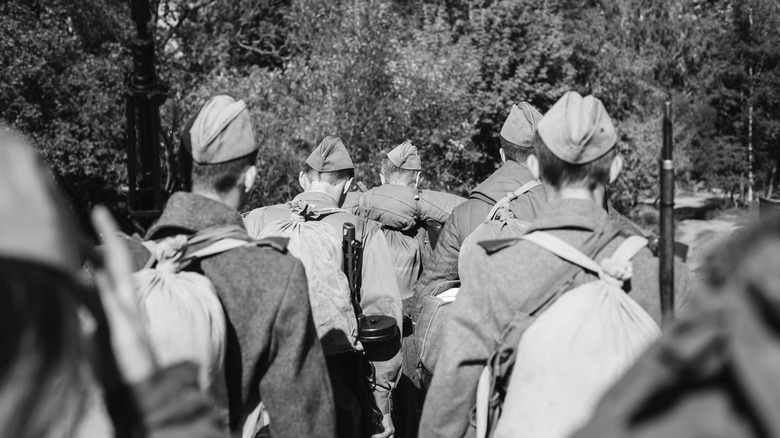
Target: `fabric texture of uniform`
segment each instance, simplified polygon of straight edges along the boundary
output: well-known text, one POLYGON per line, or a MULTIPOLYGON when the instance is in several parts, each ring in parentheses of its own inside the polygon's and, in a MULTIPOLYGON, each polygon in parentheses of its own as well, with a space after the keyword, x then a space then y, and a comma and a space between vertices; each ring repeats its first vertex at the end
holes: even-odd
MULTIPOLYGON (((261 400, 267 406, 271 420, 270 430, 274 437, 335 437, 334 417, 335 411, 325 360, 312 318, 304 267, 298 259, 270 247, 245 247, 201 260, 193 269, 204 274, 213 283, 224 309, 228 324, 227 346, 225 367, 230 427, 233 432, 240 431, 244 421, 261 400)), ((218 225, 244 226, 241 218, 236 211, 219 202, 194 194, 179 192, 171 196, 162 215, 146 236, 148 240, 160 240, 177 234, 190 234, 218 225)), ((142 269, 151 255, 141 243, 128 240, 136 269, 142 269)))
POLYGON ((568 163, 575 164, 585 164, 593 161, 604 155, 615 146, 618 137, 612 121, 600 100, 592 96, 583 97, 575 92, 569 91, 554 104, 539 123, 538 128, 538 135, 550 151, 558 158, 568 163))
MULTIPOLYGON (((469 264, 471 270, 463 273, 458 299, 452 306, 451 316, 424 409, 420 430, 422 437, 453 437, 474 436, 476 431, 469 423, 470 413, 475 404, 477 383, 488 357, 504 329, 518 313, 532 311, 526 308, 533 292, 543 287, 549 276, 554 275, 563 263, 558 257, 532 243, 521 241, 492 255, 484 254, 469 264)), ((566 199, 547 203, 528 231, 544 230, 578 248, 597 229, 610 219, 602 207, 590 201, 566 199)), ((632 279, 624 287, 632 298, 659 324, 661 318, 658 285, 658 261, 649 250, 644 249, 634 258, 632 279)), ((675 268, 676 305, 679 310, 687 305, 691 276, 683 263, 677 262, 675 268)), ((599 263, 621 243, 623 238, 617 238, 593 259, 599 263)), ((572 288, 593 278, 582 271, 573 278, 572 288)))
MULTIPOLYGON (((648 244, 646 239, 636 236, 625 239, 616 250, 599 264, 555 236, 539 231, 521 237, 590 272, 598 274, 598 279, 566 291, 546 291, 557 296, 545 309, 540 311, 521 336, 508 384, 500 416, 490 436, 503 437, 567 438, 591 416, 597 402, 604 393, 661 334, 658 324, 622 289, 624 282, 630 280, 633 271, 631 258, 648 244)), ((486 412, 488 398, 482 398, 478 395, 485 392, 478 388, 477 412, 486 412)), ((480 419, 486 433, 487 417, 477 416, 477 437, 485 437, 488 433, 481 434, 480 419)), ((492 367, 488 364, 483 372, 492 373, 492 367)))
POLYGON ((196 163, 205 164, 216 164, 225 162, 248 155, 256 151, 259 147, 256 142, 249 112, 243 100, 237 101, 228 96, 220 95, 210 99, 197 115, 189 132, 192 158, 196 163))
POLYGON ((326 136, 312 152, 306 161, 306 164, 316 171, 321 172, 332 172, 342 170, 354 169, 354 165, 346 148, 341 139, 336 137, 326 136))
MULTIPOLYGON (((420 278, 415 286, 413 308, 409 309, 414 320, 418 319, 422 306, 422 300, 433 292, 441 283, 459 280, 458 265, 458 258, 462 242, 484 221, 492 206, 507 194, 534 179, 527 167, 512 161, 508 161, 471 192, 468 200, 455 208, 443 228, 432 256, 431 263, 426 265, 420 278)), ((543 188, 539 186, 531 190, 527 196, 520 197, 510 204, 509 208, 519 220, 531 221, 538 213, 546 198, 543 188)))
MULTIPOLYGON (((389 248, 383 233, 375 226, 369 223, 365 228, 366 234, 363 243, 362 288, 360 304, 365 315, 386 315, 395 318, 399 325, 399 332, 402 319, 400 293, 393 269, 389 248)), ((377 403, 383 413, 390 413, 390 392, 394 386, 399 374, 401 363, 400 351, 388 361, 375 362, 377 386, 375 394, 378 398, 377 403)), ((273 221, 290 219, 291 211, 288 203, 255 209, 245 216, 244 221, 250 235, 257 235, 273 221)), ((291 202, 305 202, 318 209, 339 208, 337 200, 323 192, 310 191, 297 195, 291 202)), ((350 212, 339 212, 322 217, 321 221, 330 225, 336 230, 343 230, 343 224, 349 222, 357 224, 359 218, 350 212)))

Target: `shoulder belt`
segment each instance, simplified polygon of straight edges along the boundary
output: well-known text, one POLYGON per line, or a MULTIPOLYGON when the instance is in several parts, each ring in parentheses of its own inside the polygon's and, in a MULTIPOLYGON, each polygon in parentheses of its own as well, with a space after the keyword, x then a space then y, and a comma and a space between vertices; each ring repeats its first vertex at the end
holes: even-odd
POLYGON ((493 220, 500 209, 523 194, 542 184, 539 180, 535 180, 527 183, 523 185, 513 192, 509 192, 502 198, 494 204, 486 218, 487 221, 493 220))

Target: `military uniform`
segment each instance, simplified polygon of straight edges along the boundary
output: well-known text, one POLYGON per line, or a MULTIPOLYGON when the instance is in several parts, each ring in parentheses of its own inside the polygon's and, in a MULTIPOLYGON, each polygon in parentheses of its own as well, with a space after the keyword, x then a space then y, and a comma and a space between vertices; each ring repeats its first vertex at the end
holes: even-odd
MULTIPOLYGON (((454 437, 475 436, 475 430, 470 424, 472 408, 475 404, 478 381, 483 368, 506 327, 520 313, 530 314, 535 296, 549 292, 543 290, 567 262, 533 243, 519 239, 513 244, 489 256, 485 251, 476 253, 466 272, 462 272, 462 286, 454 303, 421 421, 421 437, 454 437)), ((592 98, 581 99, 568 93, 545 116, 539 126, 539 135, 553 154, 567 163, 578 164, 591 162, 610 151, 616 145, 617 135, 601 103, 592 98), (578 124, 569 122, 574 116, 585 121, 578 124), (575 144, 573 138, 584 138, 575 144)), ((618 229, 625 231, 625 226, 616 223, 601 205, 591 200, 565 198, 548 201, 527 232, 545 231, 580 249, 590 237, 610 223, 616 224, 618 229)), ((658 260, 644 247, 633 260, 633 276, 624 285, 624 289, 660 326, 661 310, 658 277, 658 260)), ((691 286, 690 276, 684 264, 678 260, 675 279, 676 305, 680 310, 687 305, 691 286)), ((594 256, 597 264, 612 253, 626 238, 619 234, 594 256)), ((572 280, 569 290, 597 278, 592 274, 581 269, 572 280)))
MULTIPOLYGON (((363 243, 361 306, 364 314, 384 315, 393 317, 398 322, 400 333, 402 319, 400 294, 387 242, 379 228, 370 223, 366 223, 363 236, 357 236, 363 243)), ((384 415, 391 412, 390 394, 396 383, 400 372, 401 358, 399 350, 390 360, 372 363, 376 370, 376 384, 375 396, 379 408, 384 415)), ((327 138, 312 154, 307 162, 315 169, 321 172, 333 171, 343 169, 342 163, 348 160, 348 165, 353 165, 340 139, 337 144, 327 143, 327 138)), ((279 220, 289 220, 291 215, 290 204, 281 204, 255 209, 245 216, 244 221, 250 236, 256 236, 272 222, 279 220)), ((308 191, 296 196, 292 202, 303 201, 316 209, 339 208, 339 201, 324 192, 308 191)), ((339 234, 345 223, 349 222, 359 227, 360 218, 345 210, 324 216, 320 221, 331 225, 339 234)))
MULTIPOLYGON (((313 323, 304 268, 300 261, 285 252, 284 247, 267 246, 243 247, 203 259, 187 268, 204 274, 213 284, 225 312, 228 325, 225 361, 225 372, 230 429, 234 432, 240 431, 249 414, 262 400, 270 416, 270 432, 273 437, 335 436, 335 409, 324 355, 313 323)), ((201 165, 217 165, 256 153, 257 147, 248 111, 243 101, 237 102, 226 96, 214 97, 202 108, 189 131, 192 161, 201 165)), ((210 197, 213 193, 209 191, 202 194, 179 192, 171 196, 161 217, 148 231, 145 239, 158 241, 179 234, 189 235, 215 226, 234 226, 243 231, 243 221, 235 208, 210 197)), ((141 241, 128 240, 136 269, 142 269, 151 256, 141 241)), ((251 241, 250 237, 245 234, 236 237, 251 241)), ((187 250, 197 250, 205 244, 199 244, 187 250)))
MULTIPOLYGON (((196 269, 212 281, 222 304, 229 324, 225 368, 231 430, 240 430, 246 417, 261 399, 266 404, 271 420, 272 436, 289 437, 312 436, 335 437, 333 425, 335 413, 325 360, 313 323, 304 268, 300 262, 280 248, 266 246, 241 248, 202 260, 196 269)), ((232 225, 243 227, 243 221, 236 211, 216 201, 194 194, 179 192, 171 197, 160 219, 147 233, 146 239, 159 240, 177 234, 191 234, 213 226, 232 225)), ((140 241, 128 240, 136 270, 142 269, 151 255, 140 241)))
MULTIPOLYGON (((387 240, 404 307, 404 337, 402 343, 403 364, 401 377, 394 395, 395 405, 393 412, 397 436, 406 438, 416 436, 424 396, 417 371, 418 357, 411 331, 411 303, 413 296, 413 289, 425 265, 431 258, 432 248, 425 221, 430 220, 440 224, 445 223, 455 206, 465 201, 462 197, 432 190, 420 190, 406 185, 386 183, 365 192, 350 192, 343 207, 379 224, 387 240)), ((408 140, 389 152, 386 157, 399 169, 420 172, 422 168, 417 148, 408 140)))
MULTIPOLYGON (((423 302, 422 298, 433 293, 439 284, 459 279, 458 268, 458 258, 462 242, 485 220, 493 205, 499 200, 528 182, 533 181, 533 178, 525 165, 509 160, 472 191, 467 201, 456 207, 443 227, 430 264, 426 265, 423 273, 415 286, 413 318, 417 319, 423 302)), ((520 109, 515 104, 501 131, 501 137, 512 144, 526 144, 535 136, 535 124, 541 117, 540 113, 523 101, 520 109)), ((536 215, 546 198, 542 186, 537 186, 524 195, 512 202, 511 209, 518 219, 530 222, 536 215)))

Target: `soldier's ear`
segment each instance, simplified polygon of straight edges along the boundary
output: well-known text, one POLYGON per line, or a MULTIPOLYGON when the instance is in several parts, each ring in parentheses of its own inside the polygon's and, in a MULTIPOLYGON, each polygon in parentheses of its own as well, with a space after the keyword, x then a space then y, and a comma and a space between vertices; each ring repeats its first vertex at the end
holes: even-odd
POLYGON ((302 171, 299 174, 299 183, 301 187, 304 191, 308 191, 311 185, 311 182, 309 177, 307 173, 302 171))
POLYGON ((381 171, 380 174, 380 182, 383 186, 386 183, 386 179, 383 173, 381 171))
POLYGON ((245 172, 243 182, 243 188, 245 193, 249 193, 254 185, 258 174, 257 168, 254 164, 245 172))
POLYGON ((537 158, 534 154, 530 154, 527 159, 526 164, 527 167, 535 180, 540 180, 540 173, 539 162, 537 158))
POLYGON ((610 178, 609 182, 612 183, 616 180, 621 170, 622 170, 623 162, 622 156, 618 153, 612 161, 610 168, 610 178))
POLYGON ((503 164, 507 162, 507 159, 505 151, 502 149, 504 148, 500 148, 499 151, 500 158, 503 164))

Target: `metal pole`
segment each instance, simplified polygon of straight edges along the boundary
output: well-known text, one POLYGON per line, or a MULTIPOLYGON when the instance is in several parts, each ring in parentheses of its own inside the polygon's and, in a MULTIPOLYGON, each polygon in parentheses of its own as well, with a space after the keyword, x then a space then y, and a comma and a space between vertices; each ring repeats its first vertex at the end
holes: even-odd
POLYGON ((131 15, 136 27, 136 36, 132 38, 133 70, 128 83, 127 135, 129 186, 128 207, 131 218, 139 229, 146 228, 161 213, 166 196, 163 180, 161 157, 161 128, 159 108, 166 97, 160 88, 155 71, 154 42, 148 28, 148 24, 152 17, 148 0, 131 0, 131 15))
POLYGON ((667 101, 664 108, 663 125, 663 146, 660 163, 660 251, 659 277, 661 298, 662 326, 666 330, 674 320, 674 179, 674 169, 672 157, 672 122, 671 103, 667 101))

